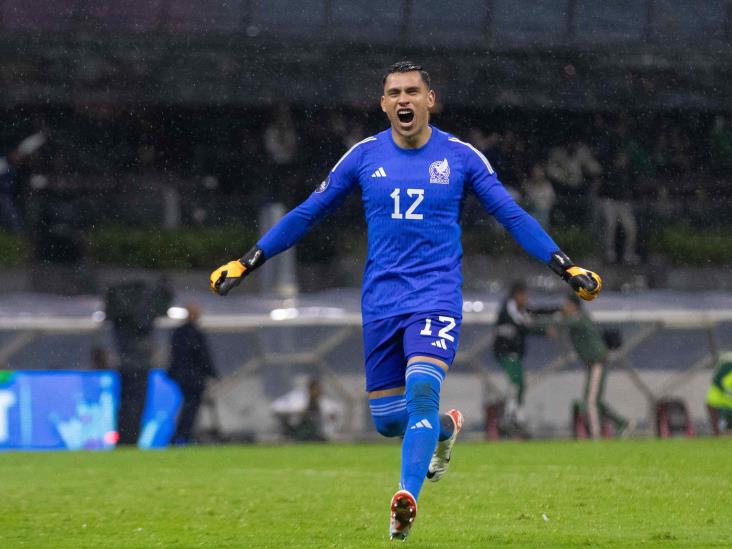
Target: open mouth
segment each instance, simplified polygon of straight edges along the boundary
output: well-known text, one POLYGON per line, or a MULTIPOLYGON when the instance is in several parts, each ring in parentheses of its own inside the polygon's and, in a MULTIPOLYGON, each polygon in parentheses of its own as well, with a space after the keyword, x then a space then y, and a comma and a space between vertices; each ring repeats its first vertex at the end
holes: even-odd
POLYGON ((410 109, 400 109, 396 112, 400 122, 404 124, 407 124, 413 121, 414 117, 414 112, 410 109))

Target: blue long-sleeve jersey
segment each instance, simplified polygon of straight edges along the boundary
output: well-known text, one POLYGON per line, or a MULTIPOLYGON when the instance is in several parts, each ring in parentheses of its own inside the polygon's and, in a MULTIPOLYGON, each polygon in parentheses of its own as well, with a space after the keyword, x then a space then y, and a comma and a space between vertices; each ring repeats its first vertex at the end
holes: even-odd
POLYGON ((360 187, 368 228, 368 252, 362 286, 362 314, 364 323, 406 313, 444 311, 460 316, 462 311, 461 232, 459 221, 463 199, 470 188, 475 192, 486 211, 495 217, 527 252, 541 261, 548 262, 558 247, 541 226, 510 197, 487 160, 476 148, 432 126, 432 134, 427 143, 418 149, 404 149, 396 146, 389 129, 356 144, 337 162, 326 178, 310 197, 280 220, 258 243, 266 258, 270 258, 295 244, 311 227, 342 202, 354 188, 360 187))

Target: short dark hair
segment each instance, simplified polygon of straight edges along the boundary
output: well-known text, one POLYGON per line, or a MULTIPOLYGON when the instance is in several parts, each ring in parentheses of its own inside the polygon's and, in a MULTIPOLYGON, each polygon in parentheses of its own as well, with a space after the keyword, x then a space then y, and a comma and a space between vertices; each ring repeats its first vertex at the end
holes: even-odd
POLYGON ((420 73, 422 79, 427 86, 428 89, 431 89, 431 79, 429 74, 422 66, 410 61, 404 60, 405 61, 400 61, 393 64, 389 67, 384 75, 382 84, 385 84, 387 77, 392 74, 397 73, 402 73, 416 71, 420 73))

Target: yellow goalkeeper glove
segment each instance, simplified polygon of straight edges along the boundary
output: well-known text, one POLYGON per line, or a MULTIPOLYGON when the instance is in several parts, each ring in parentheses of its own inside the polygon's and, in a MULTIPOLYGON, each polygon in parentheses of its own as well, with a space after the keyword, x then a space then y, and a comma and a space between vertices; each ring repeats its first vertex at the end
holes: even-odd
POLYGON ((553 254, 548 266, 571 286, 574 292, 582 299, 588 301, 594 300, 600 292, 602 288, 602 279, 597 273, 577 266, 562 252, 558 251, 553 254))
POLYGON ((213 271, 210 276, 210 289, 215 293, 222 296, 226 295, 254 270, 263 264, 265 260, 263 252, 261 249, 255 246, 240 259, 231 261, 213 271))

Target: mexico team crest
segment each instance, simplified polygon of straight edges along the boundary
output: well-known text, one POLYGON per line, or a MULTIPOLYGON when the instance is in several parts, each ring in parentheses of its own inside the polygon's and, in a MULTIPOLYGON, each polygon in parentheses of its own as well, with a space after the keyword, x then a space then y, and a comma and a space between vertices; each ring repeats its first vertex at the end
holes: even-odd
POLYGON ((449 184, 450 168, 446 158, 441 161, 434 161, 429 167, 430 183, 443 184, 449 184))

